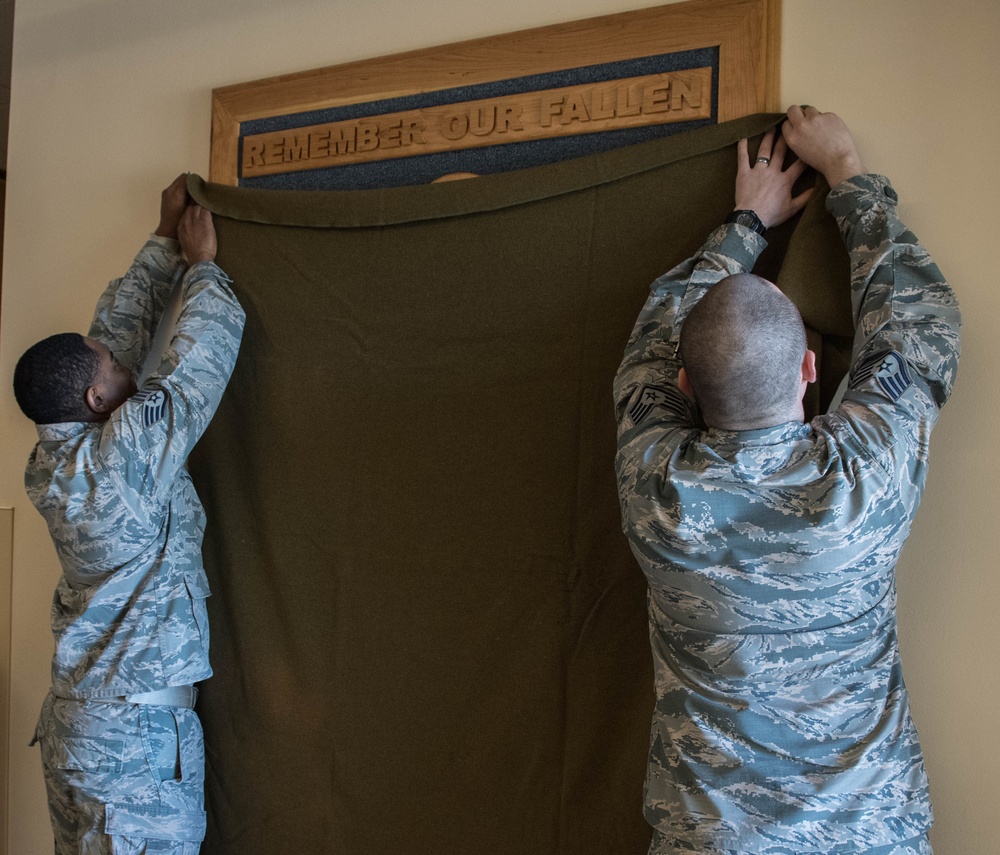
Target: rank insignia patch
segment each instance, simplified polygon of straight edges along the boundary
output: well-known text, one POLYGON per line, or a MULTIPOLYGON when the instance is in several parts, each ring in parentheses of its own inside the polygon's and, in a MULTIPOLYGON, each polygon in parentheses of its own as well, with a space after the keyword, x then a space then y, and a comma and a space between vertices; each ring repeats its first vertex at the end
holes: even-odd
POLYGON ((890 352, 869 357, 860 364, 852 379, 851 385, 853 389, 873 378, 883 394, 893 402, 898 400, 912 384, 909 367, 905 359, 899 354, 895 352, 890 352))
POLYGON ((676 416, 684 419, 689 418, 689 409, 687 400, 681 392, 675 388, 644 385, 628 411, 629 418, 634 426, 645 420, 654 409, 660 408, 676 416))
POLYGON ((134 400, 141 401, 143 405, 142 412, 143 425, 147 428, 155 424, 161 420, 165 414, 166 394, 160 390, 145 390, 134 396, 134 400))

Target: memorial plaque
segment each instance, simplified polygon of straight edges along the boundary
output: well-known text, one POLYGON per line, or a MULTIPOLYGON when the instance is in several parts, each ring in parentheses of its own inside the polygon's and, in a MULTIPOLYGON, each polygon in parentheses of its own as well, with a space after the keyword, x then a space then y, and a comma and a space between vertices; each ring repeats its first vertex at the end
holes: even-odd
POLYGON ((476 173, 503 171, 574 157, 777 108, 778 0, 694 0, 372 59, 214 90, 211 181, 236 186, 286 188, 349 188, 421 183, 455 172, 476 173))

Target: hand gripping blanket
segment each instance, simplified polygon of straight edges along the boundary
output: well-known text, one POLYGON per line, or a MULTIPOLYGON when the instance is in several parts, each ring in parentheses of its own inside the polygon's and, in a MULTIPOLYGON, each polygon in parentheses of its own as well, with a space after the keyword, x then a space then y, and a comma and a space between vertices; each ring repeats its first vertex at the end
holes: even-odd
MULTIPOLYGON (((248 314, 242 353, 221 407, 190 463, 210 520, 204 550, 214 595, 210 601, 214 677, 204 685, 199 705, 208 750, 208 855, 419 855, 599 855, 645 852, 650 836, 640 809, 653 695, 643 579, 621 531, 613 464, 616 437, 610 386, 627 338, 654 278, 692 254, 732 208, 737 140, 758 136, 781 117, 761 115, 600 154, 521 171, 423 186, 361 191, 287 191, 229 188, 189 179, 193 198, 215 213, 221 264, 248 314)), ((823 378, 807 404, 814 414, 829 401, 847 366, 852 321, 846 255, 819 192, 799 219, 768 232, 769 247, 756 268, 801 305, 823 378)))

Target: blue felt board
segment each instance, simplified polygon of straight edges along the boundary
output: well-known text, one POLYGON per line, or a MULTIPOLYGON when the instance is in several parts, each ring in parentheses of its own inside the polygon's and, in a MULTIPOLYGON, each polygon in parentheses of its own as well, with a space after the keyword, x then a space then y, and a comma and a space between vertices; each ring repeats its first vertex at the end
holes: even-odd
POLYGON ((526 168, 588 155, 717 123, 718 81, 718 48, 703 48, 558 71, 339 107, 246 121, 241 124, 239 149, 241 174, 243 137, 339 121, 379 116, 385 114, 530 92, 705 67, 712 67, 712 118, 580 134, 573 136, 511 143, 383 160, 239 179, 239 186, 272 189, 367 189, 428 183, 441 175, 457 172, 488 174, 526 168))

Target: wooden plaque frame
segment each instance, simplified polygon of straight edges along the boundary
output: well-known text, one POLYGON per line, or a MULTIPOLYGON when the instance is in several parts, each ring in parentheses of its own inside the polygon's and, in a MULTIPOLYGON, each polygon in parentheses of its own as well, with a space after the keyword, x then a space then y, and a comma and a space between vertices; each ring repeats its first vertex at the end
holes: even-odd
POLYGON ((407 96, 701 48, 718 48, 718 84, 717 119, 721 122, 758 112, 779 110, 780 0, 690 0, 684 2, 397 54, 213 89, 210 181, 236 186, 240 177, 240 129, 243 122, 407 96))

